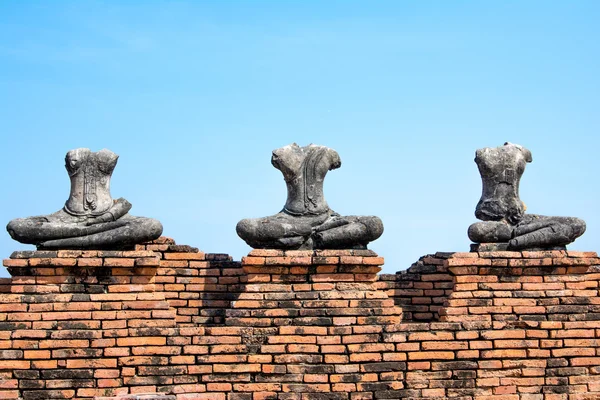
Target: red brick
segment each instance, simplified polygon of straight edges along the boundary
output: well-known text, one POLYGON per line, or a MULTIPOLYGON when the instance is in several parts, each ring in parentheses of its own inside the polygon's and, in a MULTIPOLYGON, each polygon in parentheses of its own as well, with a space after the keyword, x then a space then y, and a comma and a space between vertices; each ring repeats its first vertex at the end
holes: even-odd
POLYGON ((29 369, 31 364, 31 362, 29 361, 17 360, 0 360, 0 370, 4 370, 25 369, 29 369))
POLYGON ((600 366, 600 357, 577 357, 571 359, 570 362, 572 366, 600 366))
POLYGON ((166 337, 128 337, 126 338, 117 338, 117 345, 120 346, 161 346, 166 344, 166 337))
POLYGON ((27 350, 25 351, 24 352, 24 359, 48 359, 52 356, 49 350, 27 350))
POLYGON ((31 362, 31 365, 32 369, 56 369, 58 365, 58 364, 57 360, 35 360, 31 362))
POLYGON ((178 253, 180 252, 172 253, 163 253, 164 258, 167 260, 205 260, 205 255, 203 252, 193 253, 184 252, 178 253))
POLYGON ((117 359, 104 358, 102 359, 73 359, 67 360, 67 368, 117 368, 117 359))
POLYGON ((409 333, 408 340, 411 341, 428 341, 453 340, 453 332, 446 332, 440 331, 438 332, 423 332, 409 333))
POLYGON ((103 259, 99 258, 78 258, 77 261, 77 266, 82 267, 99 267, 103 265, 103 259))
POLYGON ((421 352, 415 351, 417 352, 412 352, 408 353, 408 360, 436 360, 440 359, 445 360, 451 360, 455 358, 454 352, 450 351, 427 351, 421 352))
POLYGON ((213 373, 235 373, 256 372, 261 372, 261 364, 213 364, 213 373))
POLYGON ((487 259, 479 258, 450 258, 445 261, 445 264, 449 266, 487 266, 491 265, 491 260, 487 259))
POLYGON ((504 350, 482 350, 480 355, 484 358, 526 358, 526 350, 506 349, 504 350))
POLYGON ((104 266, 117 267, 133 267, 135 264, 135 259, 131 258, 105 258, 103 264, 104 266))
POLYGON ((71 339, 73 340, 41 340, 39 343, 39 348, 43 349, 54 348, 85 348, 89 347, 89 340, 71 339))
POLYGON ((494 340, 494 347, 499 348, 526 348, 539 347, 539 342, 536 340, 494 340))
POLYGON ((8 267, 25 267, 29 264, 27 259, 4 259, 3 262, 3 266, 8 267))

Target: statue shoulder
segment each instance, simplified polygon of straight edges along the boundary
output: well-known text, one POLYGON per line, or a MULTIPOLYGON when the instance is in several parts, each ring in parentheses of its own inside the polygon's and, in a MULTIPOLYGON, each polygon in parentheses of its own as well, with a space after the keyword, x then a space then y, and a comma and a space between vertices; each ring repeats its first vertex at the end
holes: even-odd
POLYGON ((113 171, 117 163, 118 159, 118 155, 111 151, 106 149, 102 149, 96 153, 96 157, 98 169, 106 174, 112 174, 113 171))

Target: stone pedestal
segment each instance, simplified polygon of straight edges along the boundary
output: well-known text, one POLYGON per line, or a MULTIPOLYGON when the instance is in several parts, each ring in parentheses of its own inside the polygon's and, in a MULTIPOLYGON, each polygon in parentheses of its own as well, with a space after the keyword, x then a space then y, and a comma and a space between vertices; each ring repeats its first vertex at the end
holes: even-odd
POLYGON ((290 325, 295 326, 358 326, 398 324, 401 320, 402 310, 394 305, 385 292, 374 286, 384 260, 369 250, 314 250, 304 251, 254 250, 242 260, 242 266, 247 275, 247 284, 227 314, 226 324, 234 326, 253 326, 262 327, 290 325))
MULTIPOLYGON (((448 272, 454 276, 454 287, 441 312, 441 320, 450 322, 483 321, 600 321, 600 299, 598 295, 600 276, 600 260, 595 252, 584 252, 557 250, 547 251, 511 251, 456 253, 450 254, 443 264, 447 266, 448 272)), ((595 328, 597 324, 591 324, 590 328, 595 328)))

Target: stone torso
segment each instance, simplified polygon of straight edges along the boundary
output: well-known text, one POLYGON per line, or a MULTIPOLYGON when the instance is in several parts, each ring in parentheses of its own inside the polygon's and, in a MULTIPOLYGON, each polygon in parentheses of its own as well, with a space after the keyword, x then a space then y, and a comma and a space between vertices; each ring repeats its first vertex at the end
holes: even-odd
POLYGON ((475 214, 478 219, 485 221, 498 221, 505 220, 511 224, 516 224, 522 219, 525 208, 519 197, 519 184, 527 162, 532 162, 531 152, 523 147, 509 143, 502 146, 477 150, 475 159, 481 175, 483 186, 482 195, 477 205, 475 214))
POLYGON ((272 164, 283 173, 286 182, 288 195, 284 210, 287 213, 294 215, 319 215, 327 212, 329 208, 323 193, 323 182, 328 170, 341 167, 341 161, 337 151, 323 146, 311 145, 303 147, 293 144, 274 150, 272 158, 272 164))
POLYGON ((69 199, 66 201, 64 209, 69 214, 80 216, 92 216, 101 215, 111 208, 113 201, 110 192, 110 179, 119 157, 114 153, 106 149, 93 153, 89 149, 79 148, 68 152, 65 158, 66 168, 69 174, 71 182, 71 189, 69 199))

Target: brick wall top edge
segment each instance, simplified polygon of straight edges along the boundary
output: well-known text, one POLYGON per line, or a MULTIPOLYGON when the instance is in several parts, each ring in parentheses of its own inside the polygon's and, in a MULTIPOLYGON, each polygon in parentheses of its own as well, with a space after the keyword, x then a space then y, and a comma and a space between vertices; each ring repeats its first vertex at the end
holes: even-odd
POLYGON ((542 250, 530 251, 524 250, 522 251, 500 251, 478 252, 438 252, 433 255, 433 257, 442 259, 459 258, 566 258, 598 258, 597 252, 591 251, 554 250, 542 250))
POLYGON ((169 237, 163 236, 160 237, 152 241, 144 243, 145 244, 166 244, 175 245, 176 243, 174 239, 169 237))
MULTIPOLYGON (((27 250, 15 251, 10 255, 9 259, 25 259, 38 258, 42 259, 63 258, 132 258, 159 257, 165 253, 189 253, 196 254, 189 259, 205 259, 211 261, 232 261, 232 257, 224 253, 204 253, 197 248, 189 245, 177 245, 172 238, 161 236, 158 239, 136 245, 129 249, 101 250, 76 250, 70 249, 48 250, 27 250)), ((177 256, 167 256, 163 258, 177 258, 177 256)))
POLYGON ((242 266, 247 267, 271 267, 286 266, 337 265, 350 265, 360 267, 379 267, 385 263, 383 257, 373 256, 353 256, 349 255, 333 256, 326 256, 309 255, 305 256, 252 256, 242 257, 242 266))
MULTIPOLYGON (((162 237, 154 241, 145 244, 160 243, 167 247, 163 250, 40 250, 33 250, 15 251, 10 255, 10 259, 20 259, 41 258, 45 259, 58 258, 133 258, 156 257, 168 252, 196 254, 196 258, 202 254, 206 260, 217 261, 231 261, 233 257, 223 253, 204 253, 193 247, 185 245, 175 245, 172 238, 162 237)), ((443 260, 452 259, 474 259, 481 258, 485 259, 530 258, 571 258, 588 259, 591 264, 599 263, 598 253, 593 251, 550 250, 548 251, 504 251, 482 252, 439 252, 426 256, 443 260)), ((247 257, 347 257, 352 256, 366 258, 380 258, 374 251, 365 249, 331 250, 288 250, 266 249, 253 249, 247 257)), ((168 259, 176 256, 164 256, 168 259)))
POLYGON ((195 247, 187 245, 177 245, 174 244, 170 245, 165 245, 167 249, 164 249, 164 251, 173 252, 185 252, 198 253, 199 249, 195 247))
POLYGON ((339 257, 344 256, 377 257, 379 256, 374 251, 366 249, 327 250, 288 250, 266 249, 254 249, 247 255, 250 257, 313 257, 322 257, 335 256, 339 257))
POLYGON ((25 251, 16 251, 11 254, 10 259, 19 259, 42 258, 46 259, 57 258, 138 258, 157 257, 161 255, 155 251, 141 250, 132 251, 127 250, 123 251, 107 250, 65 250, 49 251, 43 250, 39 251, 35 250, 29 250, 25 251))

